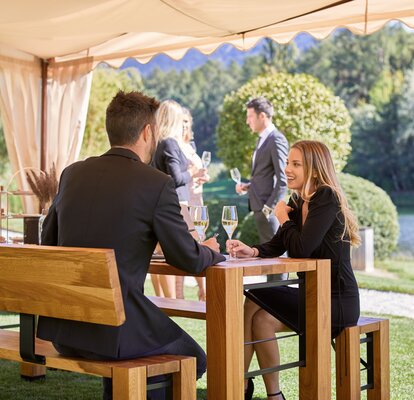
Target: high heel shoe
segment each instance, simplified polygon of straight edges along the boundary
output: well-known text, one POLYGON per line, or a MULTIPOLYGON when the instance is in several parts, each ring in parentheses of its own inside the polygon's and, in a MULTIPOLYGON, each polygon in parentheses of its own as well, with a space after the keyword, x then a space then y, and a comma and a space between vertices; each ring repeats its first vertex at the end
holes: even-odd
POLYGON ((279 392, 271 394, 268 394, 267 392, 267 397, 272 397, 276 396, 281 395, 283 400, 286 400, 284 395, 282 391, 279 391, 279 392))
POLYGON ((247 387, 245 391, 245 400, 251 400, 253 396, 254 391, 254 387, 253 378, 248 378, 248 382, 247 387))

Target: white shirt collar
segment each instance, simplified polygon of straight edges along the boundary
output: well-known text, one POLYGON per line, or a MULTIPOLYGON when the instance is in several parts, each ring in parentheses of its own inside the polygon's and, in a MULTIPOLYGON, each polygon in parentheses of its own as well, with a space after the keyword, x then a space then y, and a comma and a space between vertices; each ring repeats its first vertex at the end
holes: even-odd
POLYGON ((269 135, 272 132, 276 129, 273 123, 271 123, 268 127, 263 130, 259 135, 260 139, 260 141, 257 147, 258 148, 262 145, 269 135))

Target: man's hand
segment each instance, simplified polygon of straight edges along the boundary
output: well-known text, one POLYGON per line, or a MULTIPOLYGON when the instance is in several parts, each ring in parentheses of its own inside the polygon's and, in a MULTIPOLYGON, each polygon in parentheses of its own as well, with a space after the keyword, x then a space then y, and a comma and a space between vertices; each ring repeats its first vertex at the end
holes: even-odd
POLYGON ((267 219, 269 219, 270 215, 273 213, 273 209, 270 207, 266 205, 264 205, 262 209, 262 213, 264 214, 267 219))
POLYGON ((219 244, 216 239, 217 238, 213 237, 202 242, 201 244, 219 253, 220 252, 220 248, 219 244))

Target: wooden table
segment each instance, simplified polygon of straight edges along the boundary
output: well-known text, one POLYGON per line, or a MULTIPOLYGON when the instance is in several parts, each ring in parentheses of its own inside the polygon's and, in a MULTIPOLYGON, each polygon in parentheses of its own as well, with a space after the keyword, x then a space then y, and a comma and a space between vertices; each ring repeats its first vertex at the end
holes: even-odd
MULTIPOLYGON (((256 276, 289 272, 305 272, 306 276, 305 290, 306 294, 306 365, 299 368, 299 400, 329 400, 331 396, 331 356, 330 343, 331 333, 330 260, 275 258, 270 259, 239 259, 226 261, 208 268, 201 276, 206 276, 207 303, 206 309, 207 349, 207 396, 209 400, 235 400, 244 398, 244 381, 243 360, 244 356, 243 317, 243 276, 256 276)), ((188 275, 184 272, 163 263, 155 262, 150 265, 150 272, 159 274, 188 275)))

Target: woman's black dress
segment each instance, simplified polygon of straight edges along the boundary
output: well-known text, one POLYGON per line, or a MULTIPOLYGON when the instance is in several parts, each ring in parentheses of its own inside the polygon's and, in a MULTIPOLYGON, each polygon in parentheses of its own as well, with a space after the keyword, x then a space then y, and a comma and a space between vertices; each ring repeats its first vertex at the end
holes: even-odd
MULTIPOLYGON (((355 325, 359 319, 360 310, 358 286, 352 270, 350 258, 350 244, 345 236, 345 240, 341 240, 343 229, 343 217, 337 197, 330 187, 323 186, 318 189, 311 198, 308 208, 308 214, 304 225, 302 227, 302 211, 303 199, 298 199, 296 203, 290 198, 288 205, 295 209, 289 213, 290 221, 285 222, 270 241, 261 245, 253 246, 258 249, 260 257, 278 257, 286 251, 291 258, 315 258, 331 260, 331 310, 332 338, 336 337, 344 327, 355 325)), ((246 296, 255 302, 291 329, 297 332, 299 331, 298 289, 286 286, 256 289, 246 292, 246 296)))

